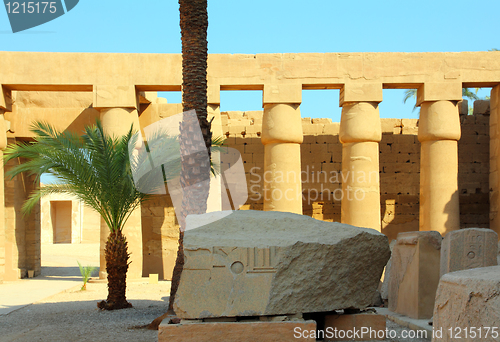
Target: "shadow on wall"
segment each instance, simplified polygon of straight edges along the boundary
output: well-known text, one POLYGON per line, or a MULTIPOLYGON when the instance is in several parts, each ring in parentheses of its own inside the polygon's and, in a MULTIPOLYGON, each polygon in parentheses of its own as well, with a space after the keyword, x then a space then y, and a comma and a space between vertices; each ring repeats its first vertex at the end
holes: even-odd
POLYGON ((417 120, 412 120, 414 129, 410 134, 400 134, 403 133, 397 122, 392 126, 396 133, 388 132, 384 132, 380 144, 380 183, 381 205, 382 233, 388 236, 389 240, 396 239, 398 233, 419 230, 419 194, 420 172, 420 145, 416 133, 417 120))

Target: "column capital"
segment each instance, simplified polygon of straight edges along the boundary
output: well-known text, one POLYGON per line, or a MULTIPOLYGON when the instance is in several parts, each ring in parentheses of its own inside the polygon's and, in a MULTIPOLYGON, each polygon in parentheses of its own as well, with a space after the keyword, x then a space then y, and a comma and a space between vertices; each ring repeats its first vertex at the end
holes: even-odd
POLYGON ((93 107, 98 110, 112 108, 132 108, 136 109, 138 106, 138 99, 136 91, 135 86, 131 85, 93 85, 93 107))
POLYGON ((350 102, 348 103, 344 103, 342 110, 339 135, 340 142, 344 144, 346 143, 361 142, 379 142, 382 137, 381 122, 377 103, 371 102, 350 102))
POLYGON ((343 107, 345 103, 356 102, 373 102, 378 103, 382 102, 383 98, 383 90, 382 83, 366 82, 351 82, 344 84, 340 91, 339 106, 343 107))
POLYGON ((300 104, 302 101, 302 84, 298 83, 272 83, 270 84, 264 84, 263 97, 263 105, 270 104, 300 104))
POLYGON ((418 88, 417 93, 417 100, 416 105, 419 106, 424 102, 428 102, 444 100, 451 101, 462 101, 462 85, 461 81, 450 81, 448 82, 427 82, 423 84, 418 88))
POLYGON ((418 134, 418 138, 420 142, 428 141, 449 140, 459 140, 461 136, 461 130, 458 106, 455 101, 430 101, 422 103, 420 114, 418 134))
POLYGON ((5 112, 11 112, 12 110, 12 97, 11 90, 7 89, 2 85, 0 83, 0 110, 2 110, 5 112))
POLYGON ((264 108, 262 129, 261 142, 265 145, 277 143, 292 143, 301 144, 303 141, 303 135, 302 124, 299 105, 289 104, 265 104, 264 108))

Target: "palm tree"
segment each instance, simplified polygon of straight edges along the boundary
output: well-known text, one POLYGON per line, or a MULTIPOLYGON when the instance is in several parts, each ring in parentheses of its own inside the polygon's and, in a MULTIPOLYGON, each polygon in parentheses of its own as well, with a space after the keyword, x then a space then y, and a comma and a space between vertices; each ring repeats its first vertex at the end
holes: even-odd
POLYGON ((129 256, 126 239, 123 233, 123 228, 130 215, 149 196, 136 189, 132 175, 129 154, 129 144, 138 136, 133 134, 132 127, 126 135, 119 138, 112 138, 105 135, 101 122, 97 121, 96 125, 85 127, 83 137, 68 131, 60 132, 47 123, 35 122, 31 130, 35 135, 34 142, 14 144, 8 145, 4 155, 5 162, 15 158, 25 158, 27 161, 10 169, 5 175, 12 177, 24 172, 37 176, 37 182, 43 173, 51 174, 60 180, 61 184, 49 184, 34 191, 23 205, 22 210, 25 214, 29 212, 42 196, 54 193, 73 195, 98 212, 111 230, 105 248, 106 269, 108 276, 108 299, 97 304, 99 308, 109 310, 127 308, 132 306, 126 299, 126 275, 129 263, 129 256))
POLYGON ((178 218, 180 229, 177 257, 173 272, 169 302, 168 314, 174 314, 173 305, 184 263, 183 240, 185 225, 185 217, 190 214, 200 214, 206 212, 209 189, 210 167, 211 123, 207 119, 207 68, 208 50, 207 33, 208 23, 207 0, 179 0, 180 22, 182 45, 182 74, 183 78, 182 91, 182 100, 184 114, 192 109, 196 111, 197 120, 186 114, 181 124, 179 140, 181 151, 181 185, 183 189, 182 212, 178 218), (193 137, 191 133, 194 127, 199 125, 203 137, 193 137), (207 149, 201 153, 193 153, 201 143, 207 149), (190 186, 197 183, 198 187, 190 186), (203 141, 196 141, 196 139, 203 139, 203 141))

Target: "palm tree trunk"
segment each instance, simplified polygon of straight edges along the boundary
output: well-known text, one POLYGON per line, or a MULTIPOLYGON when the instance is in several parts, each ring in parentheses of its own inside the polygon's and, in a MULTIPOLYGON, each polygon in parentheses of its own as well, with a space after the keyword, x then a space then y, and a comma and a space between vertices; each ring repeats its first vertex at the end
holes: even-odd
POLYGON ((207 33, 208 23, 207 0, 179 0, 180 10, 180 22, 182 42, 182 69, 183 79, 182 92, 183 112, 195 109, 198 120, 190 120, 186 114, 181 124, 179 141, 181 150, 181 156, 189 156, 189 158, 181 158, 181 185, 183 189, 182 213, 178 219, 180 227, 179 244, 176 262, 173 273, 168 313, 173 313, 173 305, 184 263, 183 241, 185 226, 185 217, 190 214, 200 214, 206 212, 207 201, 209 190, 209 184, 206 180, 210 178, 210 163, 205 154, 191 154, 191 151, 196 150, 197 141, 193 141, 193 127, 198 124, 201 129, 204 142, 210 158, 211 134, 211 125, 207 119, 207 66, 208 52, 207 33), (200 184, 200 187, 189 187, 194 184, 200 184))
POLYGON ((129 262, 129 256, 126 238, 119 229, 114 232, 111 232, 106 243, 105 251, 106 267, 108 282, 108 296, 106 301, 99 302, 97 306, 103 310, 112 310, 133 307, 126 299, 126 278, 129 262))

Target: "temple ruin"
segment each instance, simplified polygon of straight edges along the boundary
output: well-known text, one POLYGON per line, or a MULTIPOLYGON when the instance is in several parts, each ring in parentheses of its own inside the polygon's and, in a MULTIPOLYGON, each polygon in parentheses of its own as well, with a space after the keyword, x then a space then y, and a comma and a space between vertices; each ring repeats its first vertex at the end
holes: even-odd
MULTIPOLYGON (((247 176, 249 199, 242 209, 290 212, 377 230, 394 240, 400 232, 418 231, 438 231, 442 236, 451 231, 467 227, 490 228, 500 234, 499 199, 500 182, 499 178, 500 52, 462 52, 458 53, 320 53, 237 55, 210 55, 208 75, 208 112, 213 118, 213 135, 227 137, 227 145, 240 151, 247 176), (303 89, 340 89, 341 123, 303 117, 300 108, 303 89), (378 106, 383 100, 382 89, 404 89, 417 88, 417 103, 420 107, 420 119, 380 119, 378 106), (262 111, 248 112, 220 112, 220 92, 227 90, 259 90, 263 92, 262 111), (463 87, 492 87, 490 101, 476 101, 473 115, 468 115, 461 101, 463 87), (293 175, 282 180, 279 175, 293 175), (290 196, 274 196, 275 192, 290 196)), ((0 131, 4 133, 0 146, 3 150, 7 143, 30 139, 29 125, 34 120, 46 120, 58 128, 79 132, 100 117, 107 132, 116 135, 123 133, 133 125, 138 129, 182 111, 181 104, 171 104, 156 96, 157 91, 181 91, 181 54, 123 54, 0 52, 0 131)), ((23 175, 12 179, 0 180, 0 223, 0 280, 14 280, 25 276, 28 270, 41 271, 40 246, 42 239, 50 239, 51 232, 43 229, 42 211, 47 210, 43 203, 25 218, 20 212, 21 205, 35 185, 29 177, 23 175)), ((125 229, 131 254, 130 277, 139 277, 154 273, 167 280, 171 275, 177 248, 178 228, 172 203, 168 195, 156 195, 133 214, 125 229)), ((52 234, 52 239, 70 242, 101 241, 101 267, 104 263, 102 250, 109 229, 94 216, 87 239, 85 232, 70 239, 68 233, 52 234)), ((64 203, 54 203, 54 217, 69 220, 62 212, 79 206, 68 198, 64 203)))

